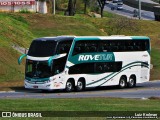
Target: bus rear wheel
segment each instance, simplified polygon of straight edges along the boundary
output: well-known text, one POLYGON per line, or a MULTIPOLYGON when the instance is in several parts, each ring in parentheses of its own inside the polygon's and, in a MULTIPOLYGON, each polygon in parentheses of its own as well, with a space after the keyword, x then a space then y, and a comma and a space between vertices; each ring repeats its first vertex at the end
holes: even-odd
POLYGON ((82 80, 78 80, 76 88, 76 91, 83 91, 85 87, 85 82, 82 80))
POLYGON ((127 86, 127 82, 125 81, 127 81, 125 77, 121 77, 119 83, 119 88, 123 89, 124 88, 127 86))
POLYGON ((135 87, 136 85, 136 78, 134 77, 130 77, 128 84, 128 87, 131 88, 135 87))
POLYGON ((74 85, 72 81, 70 80, 69 79, 66 83, 66 87, 65 90, 66 92, 70 92, 73 91, 74 85))

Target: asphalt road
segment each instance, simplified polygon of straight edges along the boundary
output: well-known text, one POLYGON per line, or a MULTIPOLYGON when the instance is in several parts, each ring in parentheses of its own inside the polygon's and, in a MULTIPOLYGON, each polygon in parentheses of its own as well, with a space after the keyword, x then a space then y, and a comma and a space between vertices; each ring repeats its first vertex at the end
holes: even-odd
POLYGON ((137 87, 133 88, 118 89, 117 87, 106 87, 94 89, 89 89, 83 92, 76 92, 66 93, 63 91, 54 91, 45 93, 38 90, 21 90, 15 89, 15 91, 5 92, 0 92, 0 96, 1 100, 3 98, 80 98, 97 97, 111 97, 128 98, 136 98, 145 99, 151 97, 160 97, 160 80, 158 81, 152 81, 144 83, 138 84, 137 83, 137 87))
MULTIPOLYGON (((131 18, 139 19, 137 18, 139 17, 133 17, 134 13, 133 11, 136 10, 138 11, 138 9, 136 9, 127 5, 123 4, 123 9, 121 10, 117 10, 117 3, 108 2, 110 3, 108 5, 107 3, 104 9, 106 11, 117 14, 131 18), (111 6, 112 7, 116 8, 113 10, 111 10, 111 6)), ((155 20, 155 17, 153 12, 141 10, 141 19, 148 20, 155 20)), ((155 2, 148 0, 143 0, 143 2, 154 3, 155 3, 155 2)))

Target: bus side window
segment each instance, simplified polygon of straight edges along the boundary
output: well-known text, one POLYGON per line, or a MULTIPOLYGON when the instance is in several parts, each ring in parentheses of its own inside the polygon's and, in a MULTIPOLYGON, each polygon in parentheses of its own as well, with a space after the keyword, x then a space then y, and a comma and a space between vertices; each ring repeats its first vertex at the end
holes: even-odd
POLYGON ((104 71, 107 72, 111 69, 110 68, 106 62, 104 65, 104 71))
POLYGON ((87 41, 85 45, 85 52, 97 52, 98 45, 97 41, 87 41))
POLYGON ((70 41, 63 41, 59 43, 57 51, 57 54, 67 53, 68 54, 72 43, 71 39, 70 41))
POLYGON ((77 64, 73 66, 72 65, 69 69, 69 74, 89 74, 94 73, 94 63, 80 63, 82 64, 77 64), (86 66, 87 66, 87 67, 86 68, 86 66))
POLYGON ((76 55, 84 52, 85 46, 84 41, 77 41, 75 44, 74 51, 73 49, 73 54, 71 55, 76 55))
POLYGON ((96 73, 103 73, 104 71, 103 67, 104 69, 104 67, 103 63, 96 63, 96 65, 95 69, 96 73))
POLYGON ((96 73, 100 73, 111 72, 119 72, 121 70, 122 66, 122 62, 106 62, 104 63, 96 63, 96 65, 95 69, 96 73))
POLYGON ((137 41, 138 51, 142 51, 143 47, 142 49, 143 45, 142 47, 142 41, 137 41))
POLYGON ((61 46, 59 50, 59 54, 64 53, 65 53, 65 46, 61 46))
POLYGON ((145 40, 138 40, 134 41, 134 50, 137 51, 144 51, 149 49, 149 42, 145 40))
POLYGON ((149 45, 148 41, 143 40, 142 42, 141 40, 141 50, 144 51, 149 49, 149 45))
POLYGON ((98 45, 97 41, 91 40, 86 40, 82 41, 77 41, 75 44, 74 50, 72 55, 76 55, 81 53, 96 52, 97 52, 98 45))
POLYGON ((108 40, 101 40, 103 41, 99 41, 99 48, 98 52, 110 52, 110 45, 108 40))
POLYGON ((52 70, 53 75, 55 75, 62 72, 64 70, 66 62, 67 56, 63 57, 58 59, 56 59, 53 61, 52 70))
POLYGON ((144 51, 149 49, 149 40, 112 40, 114 41, 108 40, 102 40, 101 42, 100 40, 99 47, 99 52, 123 52, 138 51, 144 51))
POLYGON ((146 41, 144 42, 145 50, 149 50, 149 41, 146 41))

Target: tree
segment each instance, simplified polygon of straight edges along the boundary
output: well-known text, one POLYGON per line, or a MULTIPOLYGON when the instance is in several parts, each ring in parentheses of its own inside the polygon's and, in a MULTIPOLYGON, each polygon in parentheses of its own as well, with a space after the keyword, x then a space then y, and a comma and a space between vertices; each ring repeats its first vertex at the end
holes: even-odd
POLYGON ((97 0, 101 10, 100 15, 101 13, 101 17, 103 17, 103 11, 106 1, 107 0, 97 0))
POLYGON ((87 5, 88 5, 90 0, 83 0, 84 2, 84 14, 86 14, 87 9, 87 5))
POLYGON ((111 19, 110 19, 107 24, 108 24, 107 31, 109 36, 110 35, 119 35, 124 33, 125 32, 129 33, 133 33, 139 30, 139 26, 136 22, 135 20, 130 18, 131 19, 124 17, 116 17, 111 19))
POLYGON ((69 0, 68 3, 68 7, 66 11, 65 10, 65 15, 74 16, 76 11, 76 1, 78 0, 69 0))

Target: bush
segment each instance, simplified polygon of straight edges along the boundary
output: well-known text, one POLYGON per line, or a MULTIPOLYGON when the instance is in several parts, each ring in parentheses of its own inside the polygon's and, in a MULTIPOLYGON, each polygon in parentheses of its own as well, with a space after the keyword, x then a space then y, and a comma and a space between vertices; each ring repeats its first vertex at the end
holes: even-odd
POLYGON ((127 32, 128 33, 130 32, 131 33, 139 30, 139 27, 136 21, 135 20, 123 17, 118 17, 120 16, 116 17, 115 17, 109 20, 108 22, 106 31, 108 32, 108 35, 119 35, 127 32))
POLYGON ((32 13, 26 8, 21 8, 23 9, 19 10, 19 13, 32 13))

